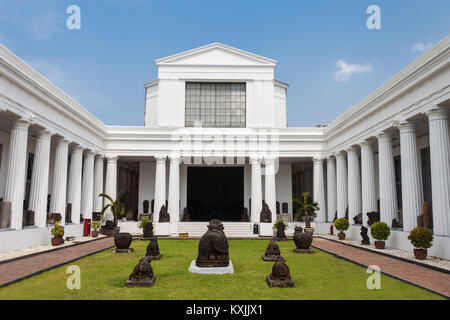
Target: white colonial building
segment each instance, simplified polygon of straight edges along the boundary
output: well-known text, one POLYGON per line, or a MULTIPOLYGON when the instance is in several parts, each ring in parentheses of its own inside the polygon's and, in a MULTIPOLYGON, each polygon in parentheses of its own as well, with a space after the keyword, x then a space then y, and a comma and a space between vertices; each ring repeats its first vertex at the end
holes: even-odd
MULTIPOLYGON (((433 217, 428 227, 433 230, 435 239, 429 255, 450 259, 450 141, 449 136, 450 78, 450 41, 447 37, 329 125, 312 128, 287 127, 287 84, 274 79, 276 61, 218 43, 212 44, 157 60, 158 79, 146 84, 145 126, 107 126, 4 47, 0 46, 0 197, 3 201, 0 213, 0 253, 48 243, 50 237, 47 214, 60 213, 68 236, 81 236, 83 231, 82 218, 91 219, 94 212, 100 212, 104 201, 97 195, 102 192, 119 197, 126 205, 127 221, 118 223, 122 231, 138 233, 137 221, 142 213, 153 213, 156 234, 163 236, 176 236, 182 232, 194 236, 202 234, 210 218, 222 219, 229 236, 273 235, 272 224, 259 223, 263 199, 272 212, 272 223, 282 215, 293 220, 295 209, 292 200, 307 191, 321 207, 314 221, 315 234, 328 234, 334 218, 348 216, 351 226, 347 233, 349 238, 359 239, 360 226, 352 219, 360 213, 366 226, 368 212, 380 212, 380 220, 392 225, 393 218, 403 224, 402 228, 393 229, 387 245, 406 250, 412 249, 407 238, 409 231, 422 221, 423 208, 428 206, 433 217), (171 222, 159 222, 160 207, 166 203, 171 222), (243 212, 248 212, 249 222, 242 219, 243 212)), ((288 232, 292 231, 295 222, 290 222, 288 232)))

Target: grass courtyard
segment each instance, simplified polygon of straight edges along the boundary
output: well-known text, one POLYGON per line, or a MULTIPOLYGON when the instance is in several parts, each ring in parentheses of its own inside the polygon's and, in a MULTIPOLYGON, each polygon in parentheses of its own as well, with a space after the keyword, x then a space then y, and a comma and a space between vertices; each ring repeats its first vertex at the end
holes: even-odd
POLYGON ((366 269, 357 265, 335 257, 317 249, 314 255, 295 254, 292 250, 295 246, 292 241, 278 242, 281 251, 291 271, 291 276, 295 283, 296 288, 269 288, 264 277, 271 272, 273 262, 263 262, 261 257, 269 241, 255 240, 229 240, 230 248, 230 258, 234 264, 235 273, 230 275, 201 275, 188 272, 188 268, 192 260, 196 258, 198 240, 159 240, 159 245, 163 258, 158 261, 153 261, 152 265, 157 279, 153 287, 147 288, 126 288, 124 284, 136 264, 144 254, 148 241, 135 240, 131 246, 136 250, 130 254, 115 254, 109 249, 94 255, 87 257, 0 289, 0 299, 163 299, 191 300, 218 299, 242 300, 247 299, 273 299, 277 300, 292 299, 444 299, 439 295, 384 275, 381 276, 381 290, 369 290, 365 284, 370 275, 366 273, 366 269), (81 290, 71 290, 66 287, 66 280, 71 275, 66 272, 68 265, 78 265, 81 270, 81 290))

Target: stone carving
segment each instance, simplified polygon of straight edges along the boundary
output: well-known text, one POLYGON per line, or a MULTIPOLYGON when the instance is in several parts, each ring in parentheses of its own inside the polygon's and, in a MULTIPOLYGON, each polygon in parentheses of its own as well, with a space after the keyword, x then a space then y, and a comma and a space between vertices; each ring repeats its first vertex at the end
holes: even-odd
POLYGON ((280 219, 286 222, 290 222, 291 221, 291 217, 289 213, 284 213, 280 214, 280 219))
POLYGON ((355 224, 362 224, 362 213, 361 213, 357 214, 357 215, 353 217, 354 223, 355 224))
POLYGON ((361 232, 360 234, 362 238, 361 244, 364 245, 370 245, 370 241, 368 235, 367 236, 368 230, 368 228, 364 226, 361 227, 361 232))
POLYGON ((24 210, 23 214, 23 218, 22 220, 23 226, 33 226, 35 223, 35 212, 31 210, 24 210))
POLYGON ((241 217, 241 222, 250 222, 250 219, 248 213, 248 209, 244 207, 242 216, 241 217))
POLYGON ((149 212, 149 202, 148 200, 144 200, 143 203, 143 212, 146 214, 150 213, 149 212))
POLYGON ((308 231, 303 232, 303 231, 302 227, 295 227, 295 232, 293 238, 296 247, 293 251, 297 253, 310 253, 310 254, 314 253, 314 249, 310 249, 313 239, 312 232, 308 232, 308 231))
POLYGON ((278 201, 276 201, 276 212, 277 216, 279 214, 281 214, 280 209, 280 202, 278 201))
POLYGON ((61 214, 59 213, 48 213, 47 216, 47 224, 53 224, 58 221, 61 221, 62 219, 61 214))
POLYGON ((265 223, 271 223, 272 221, 272 215, 270 210, 268 206, 264 201, 263 203, 263 207, 260 214, 260 222, 265 223))
POLYGON ((129 287, 148 287, 153 285, 156 280, 151 264, 151 257, 143 256, 135 267, 129 278, 126 282, 125 285, 129 287))
POLYGON ((368 219, 368 225, 371 225, 376 222, 380 221, 380 216, 379 212, 376 212, 372 211, 374 212, 369 212, 367 213, 368 219))
POLYGON ((185 222, 189 222, 190 220, 190 216, 188 212, 188 207, 185 207, 183 210, 183 220, 181 221, 185 222))
POLYGON ((286 237, 285 233, 285 229, 286 227, 284 223, 278 223, 276 228, 277 230, 276 238, 279 239, 285 239, 286 237))
POLYGON ((196 267, 227 267, 229 264, 229 247, 227 237, 225 236, 223 224, 218 219, 214 219, 209 222, 208 231, 200 238, 199 245, 198 256, 196 260, 196 267))
POLYGON ((266 276, 266 280, 270 288, 271 287, 278 287, 282 288, 289 287, 294 287, 294 283, 290 275, 290 271, 283 257, 279 256, 274 264, 272 268, 272 273, 266 276))
POLYGON ((158 241, 157 243, 157 238, 153 238, 148 245, 146 251, 146 256, 151 258, 151 260, 160 260, 162 256, 162 255, 159 250, 158 241))
POLYGON ((114 236, 114 240, 116 247, 116 249, 111 250, 116 253, 130 253, 134 251, 134 249, 130 247, 132 240, 132 235, 129 233, 115 233, 114 236))
POLYGON ((276 260, 281 253, 280 252, 279 246, 276 242, 275 239, 271 239, 273 240, 270 240, 269 244, 265 251, 265 254, 261 256, 264 261, 276 261, 276 260))
POLYGON ((134 220, 134 214, 133 210, 128 210, 126 214, 126 220, 131 221, 129 220, 134 220))
POLYGON ((159 217, 159 222, 170 222, 170 216, 167 211, 167 207, 164 205, 163 204, 160 210, 159 217))
POLYGON ((391 227, 394 229, 401 229, 403 228, 403 224, 396 219, 394 218, 392 222, 391 227))
POLYGON ((283 202, 282 205, 282 213, 288 213, 288 204, 287 202, 283 202))

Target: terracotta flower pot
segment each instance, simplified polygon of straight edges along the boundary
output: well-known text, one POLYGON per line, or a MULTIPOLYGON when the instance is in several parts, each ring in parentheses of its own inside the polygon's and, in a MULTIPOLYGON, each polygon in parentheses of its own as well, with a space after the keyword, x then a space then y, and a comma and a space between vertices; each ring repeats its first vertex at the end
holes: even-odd
POLYGON ((375 247, 377 249, 385 249, 385 241, 374 241, 375 247))
POLYGON ((51 238, 51 242, 52 246, 57 246, 61 244, 62 242, 62 238, 60 237, 56 238, 55 236, 55 238, 51 238))
POLYGON ((99 231, 98 230, 96 231, 91 231, 91 236, 94 238, 98 237, 99 231))
POLYGON ((343 232, 339 232, 338 235, 338 239, 341 240, 345 240, 346 234, 343 232))
POLYGON ((413 249, 415 258, 419 260, 425 260, 427 256, 427 249, 413 249))

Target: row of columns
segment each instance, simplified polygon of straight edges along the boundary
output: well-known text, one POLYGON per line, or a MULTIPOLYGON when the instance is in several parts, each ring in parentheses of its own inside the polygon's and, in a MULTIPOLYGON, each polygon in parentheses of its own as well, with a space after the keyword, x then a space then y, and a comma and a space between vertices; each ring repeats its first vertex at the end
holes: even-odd
MULTIPOLYGON (((96 196, 103 191, 103 157, 99 155, 95 158, 95 154, 91 150, 86 150, 83 163, 83 148, 78 145, 72 146, 70 167, 68 171, 69 146, 70 142, 62 137, 57 137, 54 161, 53 183, 51 192, 50 213, 60 213, 62 217, 62 223, 65 223, 65 215, 67 202, 72 204, 72 223, 80 223, 80 213, 86 218, 92 218, 92 211, 101 211, 103 201, 96 196)), ((25 182, 29 121, 20 119, 11 122, 12 126, 9 147, 4 201, 11 201, 11 229, 22 229, 23 209, 23 204, 25 189, 25 182)), ((47 198, 50 173, 49 169, 50 165, 51 140, 54 133, 44 129, 38 133, 36 141, 35 154, 30 188, 29 209, 35 212, 35 226, 45 228, 47 219, 47 198)))
MULTIPOLYGON (((335 211, 338 217, 344 217, 348 207, 349 220, 359 213, 363 213, 363 224, 367 224, 367 212, 378 211, 376 195, 374 155, 374 146, 371 141, 365 140, 359 144, 361 151, 361 167, 357 150, 354 146, 338 152, 327 159, 327 197, 328 221, 333 221, 335 211)), ((427 112, 429 123, 429 132, 431 167, 433 219, 433 228, 436 235, 450 236, 450 147, 448 110, 436 108, 427 112)), ((417 217, 422 213, 423 197, 423 191, 416 134, 417 124, 405 121, 398 125, 400 138, 403 220, 403 231, 409 231, 417 226, 417 217)), ((390 225, 397 214, 397 199, 392 134, 383 132, 376 136, 378 144, 380 219, 390 225)), ((321 207, 325 206, 322 161, 315 159, 314 164, 314 197, 321 207)), ((317 220, 321 221, 325 217, 322 212, 317 220)))

